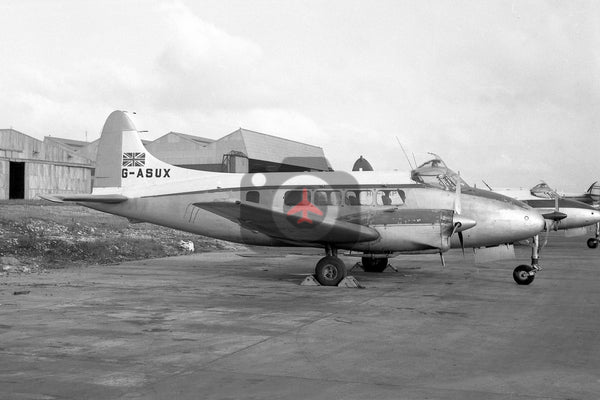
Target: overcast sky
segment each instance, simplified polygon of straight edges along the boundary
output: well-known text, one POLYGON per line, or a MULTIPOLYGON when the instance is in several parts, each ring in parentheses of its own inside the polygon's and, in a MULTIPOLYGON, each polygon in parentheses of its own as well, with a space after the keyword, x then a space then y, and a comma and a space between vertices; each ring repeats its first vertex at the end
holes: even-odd
POLYGON ((0 1, 0 128, 11 127, 40 139, 47 135, 83 140, 96 140, 108 114, 115 109, 136 111, 138 127, 151 140, 172 130, 217 139, 241 127, 322 146, 334 169, 350 169, 359 154, 367 158, 376 169, 410 169, 395 138, 421 163, 428 158, 427 152, 437 153, 469 182, 481 186, 481 179, 496 187, 532 186, 543 179, 559 190, 582 191, 600 176, 600 2, 588 1, 249 1, 45 1, 0 1))

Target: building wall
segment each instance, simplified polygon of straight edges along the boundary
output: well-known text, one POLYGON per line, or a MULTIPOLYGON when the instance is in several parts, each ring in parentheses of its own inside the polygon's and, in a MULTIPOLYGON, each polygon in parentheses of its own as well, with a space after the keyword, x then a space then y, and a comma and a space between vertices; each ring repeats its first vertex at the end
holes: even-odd
POLYGON ((11 129, 0 129, 0 200, 10 199, 10 162, 25 163, 23 182, 18 182, 18 185, 23 185, 25 199, 35 199, 40 194, 63 193, 89 193, 91 189, 91 183, 92 161, 68 151, 53 143, 45 143, 22 133, 11 129))
POLYGON ((25 198, 30 199, 35 199, 41 194, 54 194, 59 193, 63 194, 72 193, 91 193, 91 168, 86 168, 45 163, 26 163, 25 168, 25 198))
POLYGON ((9 161, 7 160, 0 159, 0 200, 9 199, 9 161))

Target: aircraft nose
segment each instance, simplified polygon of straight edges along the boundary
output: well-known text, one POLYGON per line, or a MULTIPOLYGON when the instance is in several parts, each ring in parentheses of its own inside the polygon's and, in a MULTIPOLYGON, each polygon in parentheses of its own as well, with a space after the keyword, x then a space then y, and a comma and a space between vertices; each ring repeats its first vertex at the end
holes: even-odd
POLYGON ((540 233, 545 227, 545 221, 544 217, 533 209, 531 209, 526 211, 523 216, 523 220, 525 221, 524 226, 525 226, 524 230, 528 233, 530 237, 532 237, 540 233))
POLYGON ((595 211, 591 211, 591 214, 590 219, 592 224, 600 222, 600 211, 599 211, 593 210, 595 211))

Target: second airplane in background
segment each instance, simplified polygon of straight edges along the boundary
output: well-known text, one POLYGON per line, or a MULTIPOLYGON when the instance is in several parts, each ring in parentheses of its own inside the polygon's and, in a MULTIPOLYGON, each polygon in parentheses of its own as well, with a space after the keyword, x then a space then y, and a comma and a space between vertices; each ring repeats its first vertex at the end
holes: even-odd
MULTIPOLYGON (((585 234, 587 226, 600 223, 600 211, 590 205, 574 200, 558 197, 556 193, 547 187, 536 186, 536 190, 511 189, 493 190, 488 186, 489 191, 474 188, 468 185, 460 176, 450 169, 446 165, 437 155, 436 158, 425 163, 413 170, 413 179, 418 182, 423 182, 440 187, 452 188, 458 180, 462 187, 462 191, 466 193, 478 193, 484 197, 486 192, 490 195, 498 195, 507 196, 523 202, 537 211, 546 220, 544 229, 547 233, 551 230, 567 230, 577 234, 585 234)), ((539 235, 535 235, 532 247, 532 266, 522 265, 514 269, 513 276, 516 282, 522 284, 529 284, 533 279, 533 273, 539 270, 539 252, 545 243, 540 244, 539 235)))

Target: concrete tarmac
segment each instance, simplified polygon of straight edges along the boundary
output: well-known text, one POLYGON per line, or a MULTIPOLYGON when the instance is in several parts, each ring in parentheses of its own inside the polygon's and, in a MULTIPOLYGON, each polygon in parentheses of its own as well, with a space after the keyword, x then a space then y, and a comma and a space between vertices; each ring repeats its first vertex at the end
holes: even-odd
MULTIPOLYGON (((299 286, 305 275, 312 272, 320 251, 263 249, 260 253, 210 253, 105 266, 62 269, 40 274, 0 276, 0 399, 443 399, 600 399, 600 249, 587 249, 585 238, 554 238, 542 254, 542 270, 530 286, 517 286, 511 277, 514 266, 529 261, 529 248, 517 248, 517 259, 475 266, 468 250, 465 260, 459 250, 446 254, 447 267, 442 269, 437 255, 396 257, 390 263, 399 269, 378 274, 368 274, 358 270, 350 272, 367 288, 359 289, 299 286)), ((343 257, 349 267, 359 259, 343 257)))

